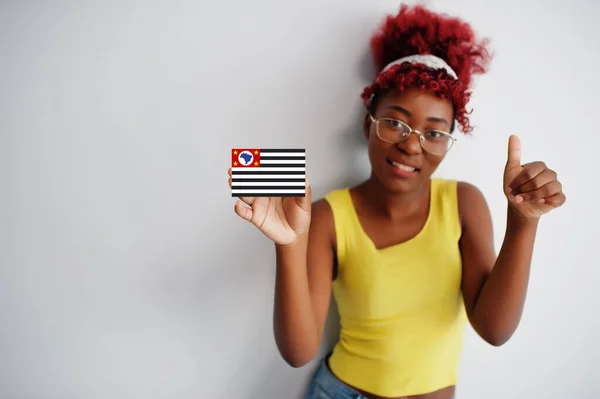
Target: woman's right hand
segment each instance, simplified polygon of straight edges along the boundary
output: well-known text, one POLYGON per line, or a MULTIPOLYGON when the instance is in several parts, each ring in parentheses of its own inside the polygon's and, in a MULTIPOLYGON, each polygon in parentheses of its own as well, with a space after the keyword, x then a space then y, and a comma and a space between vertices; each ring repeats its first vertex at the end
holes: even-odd
MULTIPOLYGON (((253 224, 266 236, 276 244, 284 246, 292 244, 308 233, 311 215, 311 189, 306 178, 306 192, 305 197, 242 197, 237 200, 235 204, 234 209, 237 215, 253 224), (244 206, 245 202, 249 207, 244 206)), ((230 167, 229 172, 229 186, 232 187, 232 170, 230 167)))

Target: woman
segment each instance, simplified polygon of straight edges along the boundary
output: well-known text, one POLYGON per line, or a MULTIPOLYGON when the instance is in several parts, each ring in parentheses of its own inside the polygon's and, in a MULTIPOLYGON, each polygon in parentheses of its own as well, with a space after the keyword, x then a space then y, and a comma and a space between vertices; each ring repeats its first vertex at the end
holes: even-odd
POLYGON ((535 236, 540 216, 563 204, 566 199, 555 172, 541 162, 521 164, 519 138, 510 136, 502 187, 507 199, 507 230, 498 257, 494 252, 490 211, 480 191, 468 183, 431 177, 454 143, 456 124, 466 133, 471 132, 466 108, 472 74, 485 72, 489 57, 484 41, 477 41, 469 25, 460 20, 433 13, 422 7, 401 6, 398 15, 388 17, 371 42, 374 60, 381 72, 363 94, 366 106, 364 129, 372 171, 369 179, 354 187, 334 190, 312 205, 309 181, 305 198, 242 198, 235 203, 235 213, 253 224, 276 244, 276 277, 274 318, 275 338, 282 357, 292 366, 301 367, 314 358, 320 345, 332 290, 340 313, 341 337, 330 355, 323 359, 313 378, 307 398, 454 398, 464 328, 467 321, 484 340, 496 347, 506 342, 517 328, 525 300, 535 236))

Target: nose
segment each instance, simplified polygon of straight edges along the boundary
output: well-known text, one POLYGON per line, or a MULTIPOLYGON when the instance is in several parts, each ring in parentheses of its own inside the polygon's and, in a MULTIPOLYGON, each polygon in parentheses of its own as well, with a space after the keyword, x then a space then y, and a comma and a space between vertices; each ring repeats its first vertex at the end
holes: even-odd
POLYGON ((402 152, 408 155, 419 155, 422 151, 419 134, 411 133, 408 138, 404 141, 397 144, 397 148, 402 152))

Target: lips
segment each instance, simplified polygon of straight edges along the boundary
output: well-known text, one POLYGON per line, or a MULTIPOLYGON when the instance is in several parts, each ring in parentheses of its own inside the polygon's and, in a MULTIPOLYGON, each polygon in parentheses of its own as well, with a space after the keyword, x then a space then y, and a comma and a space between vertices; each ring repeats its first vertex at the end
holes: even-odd
POLYGON ((420 170, 419 168, 406 162, 394 161, 388 158, 387 162, 394 167, 407 172, 416 172, 420 170))

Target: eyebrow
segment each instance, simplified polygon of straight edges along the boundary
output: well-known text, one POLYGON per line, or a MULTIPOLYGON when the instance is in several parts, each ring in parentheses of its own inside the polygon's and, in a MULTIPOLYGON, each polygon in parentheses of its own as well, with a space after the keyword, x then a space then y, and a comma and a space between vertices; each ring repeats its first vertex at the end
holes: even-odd
MULTIPOLYGON (((391 105, 387 108, 393 109, 404 114, 409 117, 411 117, 412 113, 400 106, 396 105, 391 105)), ((450 124, 446 119, 439 117, 428 117, 426 121, 447 124, 445 125, 450 126, 450 124)))

